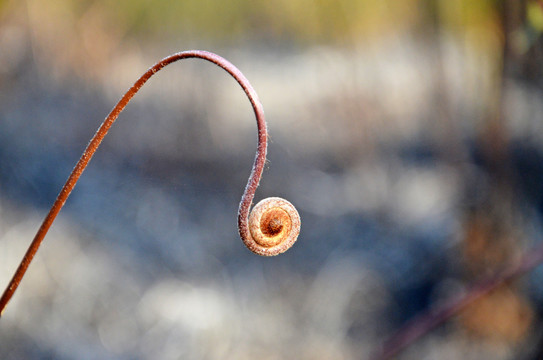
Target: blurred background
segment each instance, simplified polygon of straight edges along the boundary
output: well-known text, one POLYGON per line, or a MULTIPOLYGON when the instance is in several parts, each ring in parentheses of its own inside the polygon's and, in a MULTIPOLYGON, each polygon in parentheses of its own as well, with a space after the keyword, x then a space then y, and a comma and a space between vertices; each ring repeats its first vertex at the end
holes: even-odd
MULTIPOLYGON (((238 85, 224 71, 204 61, 187 60, 164 69, 146 85, 116 122, 62 211, 0 322, 0 358, 5 359, 365 359, 405 322, 465 290, 468 285, 516 260, 543 238, 543 2, 531 0, 279 0, 273 1, 23 0, 0 0, 0 287, 4 288, 84 147, 117 100, 147 68, 170 53, 196 48, 215 52, 233 62, 253 84, 265 108, 271 137, 267 167, 255 200, 278 195, 294 203, 302 216, 302 233, 292 250, 273 259, 254 256, 240 242, 236 226, 237 207, 256 151, 256 127, 250 105, 238 85)), ((542 343, 543 269, 538 269, 481 299, 405 351, 400 359, 539 359, 542 343)))

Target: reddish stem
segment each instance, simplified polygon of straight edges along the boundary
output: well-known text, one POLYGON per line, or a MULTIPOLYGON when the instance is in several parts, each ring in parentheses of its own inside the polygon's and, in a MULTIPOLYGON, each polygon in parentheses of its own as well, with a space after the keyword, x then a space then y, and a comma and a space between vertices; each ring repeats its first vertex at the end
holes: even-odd
POLYGON ((104 138, 120 113, 149 78, 166 66, 181 59, 192 58, 198 58, 206 60, 226 70, 242 87, 250 101, 256 117, 258 130, 258 144, 254 164, 244 193, 239 206, 238 226, 240 234, 246 234, 249 210, 261 177, 265 162, 267 146, 267 132, 263 109, 256 92, 242 73, 232 64, 223 58, 213 53, 196 50, 191 50, 174 54, 164 58, 146 71, 123 96, 102 123, 75 166, 35 236, 11 280, 0 299, 0 317, 18 287, 26 271, 39 248, 45 236, 76 184, 81 175, 104 138))
POLYGON ((494 290, 504 283, 522 275, 532 270, 543 262, 543 244, 540 244, 527 253, 516 263, 506 268, 500 272, 473 285, 462 295, 453 298, 449 301, 436 309, 423 314, 417 317, 398 331, 391 337, 384 342, 381 348, 371 359, 382 360, 389 359, 396 355, 414 343, 433 329, 450 318, 475 301, 494 290))

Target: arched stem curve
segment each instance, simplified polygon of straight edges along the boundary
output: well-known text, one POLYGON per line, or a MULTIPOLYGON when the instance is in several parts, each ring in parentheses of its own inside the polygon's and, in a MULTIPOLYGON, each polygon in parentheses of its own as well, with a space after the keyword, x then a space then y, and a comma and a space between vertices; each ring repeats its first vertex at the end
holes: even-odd
POLYGON ((247 236, 248 221, 249 211, 262 174, 266 158, 267 144, 267 130, 263 108, 254 89, 241 71, 228 61, 221 57, 211 52, 196 50, 191 50, 173 54, 161 60, 146 71, 123 96, 105 119, 87 146, 71 173, 41 225, 11 280, 0 299, 0 317, 16 290, 48 231, 100 144, 119 115, 129 102, 144 84, 156 73, 166 66, 179 60, 190 58, 197 58, 209 61, 227 71, 239 84, 246 94, 253 108, 256 117, 258 132, 258 142, 254 164, 239 206, 238 219, 239 231, 243 241, 247 243, 243 236, 247 236))

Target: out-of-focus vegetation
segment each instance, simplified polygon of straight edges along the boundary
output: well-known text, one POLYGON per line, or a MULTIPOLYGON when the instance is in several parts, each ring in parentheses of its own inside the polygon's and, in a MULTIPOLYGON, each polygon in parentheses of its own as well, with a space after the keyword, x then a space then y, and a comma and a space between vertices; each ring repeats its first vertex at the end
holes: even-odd
POLYGON ((407 0, 402 2, 386 1, 353 0, 335 1, 328 0, 312 1, 307 0, 295 1, 280 0, 275 2, 240 0, 221 2, 210 0, 199 1, 195 0, 172 2, 155 2, 143 0, 129 1, 98 0, 100 1, 83 1, 76 4, 69 1, 55 1, 55 5, 64 8, 70 8, 77 17, 91 6, 100 6, 108 15, 109 19, 123 29, 139 36, 157 35, 171 37, 182 35, 213 38, 219 41, 230 40, 238 37, 253 39, 277 37, 294 41, 320 43, 345 38, 357 38, 377 35, 412 25, 418 17, 417 11, 420 1, 407 0))
MULTIPOLYGON (((225 2, 208 0, 168 1, 128 0, 85 0, 81 1, 61 0, 44 1, 30 0, 24 2, 4 0, 0 5, 3 25, 24 24, 30 33, 34 54, 37 58, 61 69, 75 69, 76 73, 96 75, 120 53, 146 40, 150 44, 177 44, 183 48, 206 44, 219 47, 253 45, 274 47, 327 45, 345 47, 371 53, 373 45, 377 45, 384 39, 400 39, 405 42, 415 38, 452 39, 465 47, 465 55, 487 60, 486 73, 480 75, 483 81, 499 81, 502 50, 506 35, 502 23, 503 2, 495 0, 460 0, 456 1, 436 0, 375 1, 371 0, 296 0, 261 1, 239 0, 225 2)), ((536 1, 530 1, 525 5, 515 4, 513 17, 527 5, 530 29, 516 29, 517 51, 526 51, 530 43, 534 41, 533 31, 537 31, 540 7, 536 1)))
MULTIPOLYGON (((317 44, 377 38, 419 27, 437 16, 443 20, 442 28, 470 38, 486 39, 501 36, 497 27, 499 16, 497 9, 501 2, 496 0, 459 0, 454 2, 442 0, 407 0, 399 2, 392 0, 375 1, 371 0, 329 0, 265 1, 237 0, 225 2, 209 0, 191 0, 174 2, 139 0, 85 0, 81 1, 57 0, 42 2, 32 0, 24 2, 3 0, 0 5, 5 17, 10 15, 10 9, 17 7, 36 7, 50 16, 52 23, 81 19, 86 13, 99 11, 109 27, 116 28, 121 32, 144 38, 164 36, 170 40, 180 36, 191 36, 227 41, 235 39, 252 40, 279 38, 283 40, 317 44)), ((537 16, 534 7, 530 5, 530 20, 537 16)))
MULTIPOLYGON (((214 51, 234 62, 253 83, 266 109, 271 133, 270 162, 257 196, 284 195, 300 209, 303 223, 299 243, 284 256, 265 260, 245 253, 235 231, 236 206, 253 158, 255 133, 250 107, 239 88, 218 69, 190 61, 165 70, 150 81, 123 113, 93 160, 44 246, 0 325, 0 357, 39 358, 242 358, 358 359, 367 355, 379 342, 413 316, 458 293, 482 275, 497 271, 543 235, 543 39, 543 2, 534 0, 235 0, 231 1, 71 0, 0 0, 0 286, 8 280, 41 219, 100 120, 137 76, 162 56, 193 47, 214 51)), ((410 359, 447 357, 452 358, 519 359, 543 342, 538 306, 543 302, 542 273, 536 271, 522 282, 508 284, 480 301, 405 356, 410 359)))

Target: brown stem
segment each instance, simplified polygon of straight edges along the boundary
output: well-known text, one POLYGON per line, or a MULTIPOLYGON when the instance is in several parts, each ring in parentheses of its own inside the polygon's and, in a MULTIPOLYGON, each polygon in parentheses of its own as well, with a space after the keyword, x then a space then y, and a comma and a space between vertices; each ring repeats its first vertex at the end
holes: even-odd
POLYGON ((20 283, 25 273, 48 231, 101 142, 123 109, 149 78, 166 66, 181 59, 192 58, 198 58, 206 60, 226 70, 242 87, 251 103, 256 117, 258 132, 258 144, 254 164, 246 187, 239 206, 239 215, 238 222, 240 235, 245 244, 249 240, 242 237, 247 235, 246 230, 248 221, 249 210, 261 177, 266 159, 267 143, 267 131, 263 108, 258 98, 257 94, 243 74, 232 64, 223 58, 213 53, 196 50, 190 50, 171 55, 163 59, 147 70, 124 95, 105 119, 81 156, 71 173, 35 236, 14 275, 0 299, 0 317, 20 283))
POLYGON ((530 271, 543 262, 543 244, 541 244, 526 253, 517 263, 506 268, 493 276, 479 282, 473 285, 462 295, 456 297, 434 310, 432 310, 417 317, 398 331, 391 337, 384 342, 381 349, 371 358, 375 360, 382 360, 389 359, 396 355, 414 343, 420 338, 425 335, 437 326, 444 322, 478 299, 494 290, 504 283, 522 275, 530 271))

